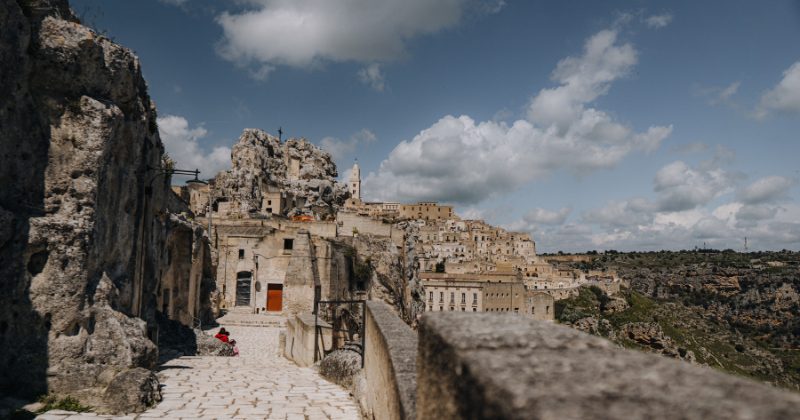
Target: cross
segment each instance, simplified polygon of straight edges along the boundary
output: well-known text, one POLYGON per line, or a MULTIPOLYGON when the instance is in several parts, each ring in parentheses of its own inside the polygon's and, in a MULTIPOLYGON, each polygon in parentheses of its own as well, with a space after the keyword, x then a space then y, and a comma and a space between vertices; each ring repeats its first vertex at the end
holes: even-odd
POLYGON ((279 141, 281 140, 282 132, 282 126, 279 126, 279 131, 278 129, 279 137, 279 141))

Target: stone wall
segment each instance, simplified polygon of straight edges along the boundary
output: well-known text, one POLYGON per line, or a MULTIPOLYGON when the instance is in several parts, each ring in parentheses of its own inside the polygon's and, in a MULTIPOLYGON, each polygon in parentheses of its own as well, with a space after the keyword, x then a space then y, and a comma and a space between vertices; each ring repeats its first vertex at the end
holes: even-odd
MULTIPOLYGON (((315 320, 315 315, 297 315, 287 320, 287 325, 283 353, 285 357, 301 367, 306 367, 314 364, 315 336, 314 326, 315 320)), ((325 328, 320 328, 316 334, 317 340, 317 350, 319 356, 332 349, 333 343, 332 334, 332 330, 328 329, 331 325, 320 319, 316 318, 317 325, 325 328)))
POLYGON ((365 324, 366 328, 366 337, 364 367, 367 384, 366 401, 368 406, 363 408, 369 419, 412 420, 416 418, 417 375, 416 369, 417 349, 417 336, 384 302, 368 302, 365 324))
POLYGON ((417 417, 421 419, 663 419, 691 419, 800 418, 800 396, 748 380, 655 355, 620 349, 612 342, 565 327, 514 315, 464 314, 453 312, 436 312, 424 315, 420 326, 418 362, 417 417))
POLYGON ((393 227, 393 225, 384 223, 380 220, 375 220, 368 217, 360 216, 355 213, 339 212, 337 215, 337 220, 340 224, 339 229, 339 234, 343 236, 353 236, 353 228, 358 229, 359 234, 369 234, 377 236, 389 236, 396 245, 402 247, 404 231, 393 227))

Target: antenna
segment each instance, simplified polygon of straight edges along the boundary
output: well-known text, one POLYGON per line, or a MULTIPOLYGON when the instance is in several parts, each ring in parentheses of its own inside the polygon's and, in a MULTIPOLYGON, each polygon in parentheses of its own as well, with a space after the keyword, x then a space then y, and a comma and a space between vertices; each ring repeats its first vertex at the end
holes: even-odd
POLYGON ((748 252, 747 239, 745 236, 744 249, 746 254, 748 252))

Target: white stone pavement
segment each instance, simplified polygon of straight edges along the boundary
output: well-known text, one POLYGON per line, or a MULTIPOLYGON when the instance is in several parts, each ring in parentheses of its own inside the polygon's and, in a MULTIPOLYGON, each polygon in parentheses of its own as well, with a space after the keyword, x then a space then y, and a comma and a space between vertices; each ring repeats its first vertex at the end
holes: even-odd
POLYGON ((133 416, 109 416, 51 411, 36 418, 63 420, 111 418, 146 419, 160 418, 179 419, 281 419, 288 420, 345 419, 361 420, 361 416, 356 404, 347 390, 322 378, 314 371, 308 368, 300 368, 286 359, 278 356, 278 328, 240 327, 226 327, 239 346, 241 357, 183 357, 172 360, 159 367, 164 399, 159 405, 143 413, 133 416))

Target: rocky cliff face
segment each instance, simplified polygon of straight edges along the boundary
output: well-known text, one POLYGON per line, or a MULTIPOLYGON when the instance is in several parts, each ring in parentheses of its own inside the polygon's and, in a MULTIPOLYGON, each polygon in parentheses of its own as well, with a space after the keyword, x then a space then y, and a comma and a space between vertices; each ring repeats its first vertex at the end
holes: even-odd
POLYGON ((215 177, 214 186, 221 192, 217 195, 226 197, 235 204, 233 211, 236 215, 245 216, 260 212, 262 199, 268 189, 284 192, 303 199, 304 203, 294 211, 288 210, 285 215, 293 216, 299 214, 328 213, 335 212, 349 196, 346 184, 335 181, 338 173, 329 153, 302 138, 299 140, 292 138, 283 143, 276 137, 257 129, 246 129, 232 149, 231 155, 232 167, 231 171, 222 171, 215 177))
POLYGON ((157 131, 155 107, 149 98, 138 58, 130 51, 80 25, 65 0, 0 1, 0 187, 0 314, 0 392, 29 394, 56 393, 83 396, 99 395, 117 372, 133 367, 153 368, 158 357, 156 347, 148 338, 147 320, 154 318, 161 271, 171 264, 170 254, 193 245, 174 240, 176 223, 164 214, 176 210, 168 179, 147 168, 159 167, 164 148, 157 131), (152 185, 152 195, 145 195, 145 185, 152 185))

